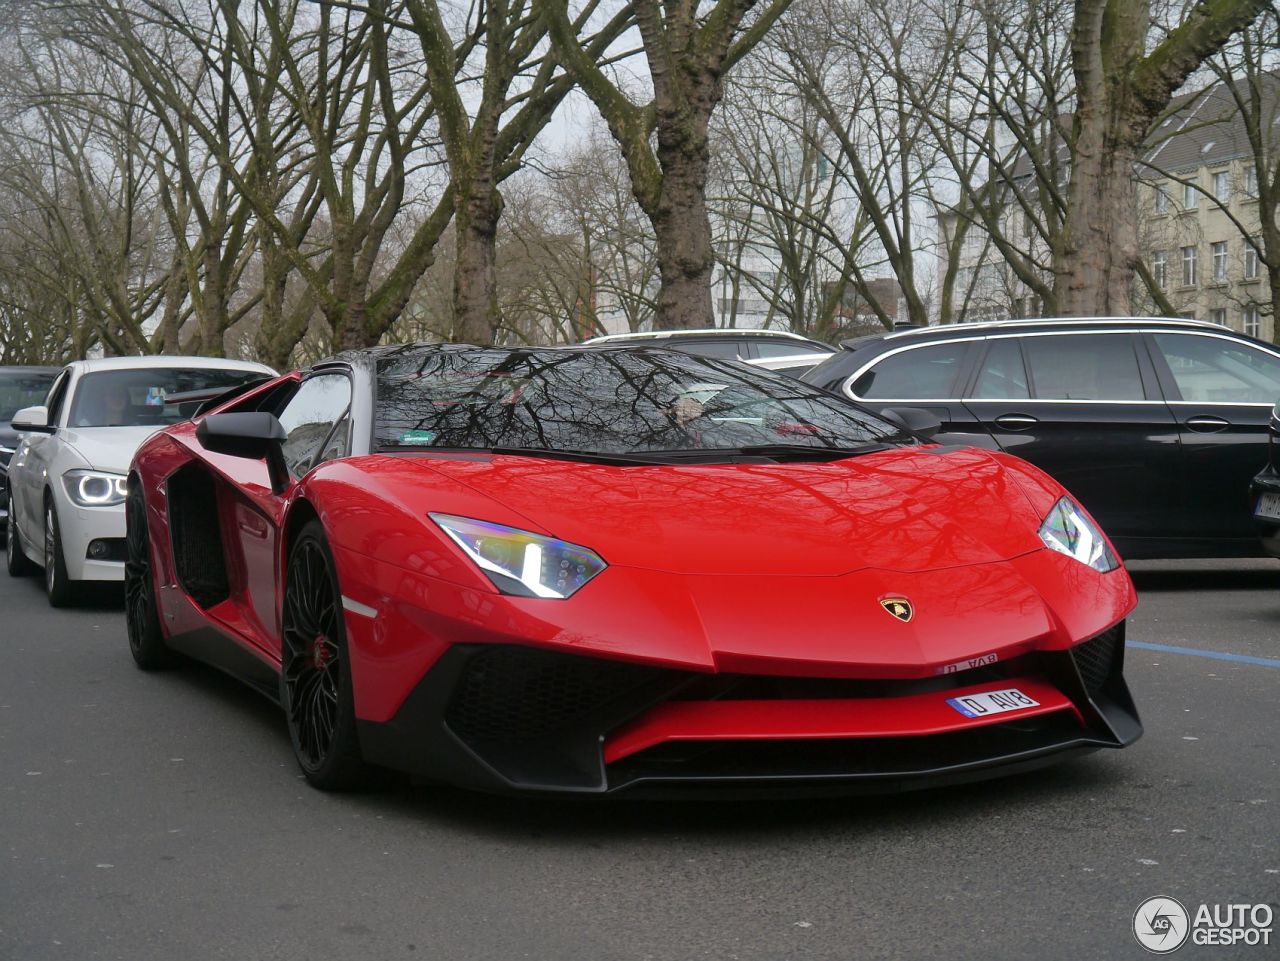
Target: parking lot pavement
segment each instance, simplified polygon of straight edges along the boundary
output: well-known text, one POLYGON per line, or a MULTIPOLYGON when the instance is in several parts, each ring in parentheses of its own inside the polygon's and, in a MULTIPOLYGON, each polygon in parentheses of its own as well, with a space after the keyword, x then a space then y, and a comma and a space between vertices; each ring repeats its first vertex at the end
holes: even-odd
MULTIPOLYGON (((1134 911, 1145 898, 1164 893, 1187 904, 1280 902, 1280 697, 1280 564, 1269 562, 1134 564, 1142 601, 1129 629, 1130 650, 1127 669, 1148 733, 1136 745, 1019 778, 887 798, 776 803, 608 804, 528 803, 392 783, 358 796, 324 796, 299 781, 276 708, 217 673, 194 666, 147 676, 132 667, 118 603, 57 612, 45 606, 37 581, 0 581, 0 959, 128 959, 566 959, 1147 958, 1130 931, 1134 911), (1244 656, 1245 660, 1199 656, 1195 651, 1244 656)), ((1177 958, 1275 958, 1272 947, 1183 947, 1177 958)))

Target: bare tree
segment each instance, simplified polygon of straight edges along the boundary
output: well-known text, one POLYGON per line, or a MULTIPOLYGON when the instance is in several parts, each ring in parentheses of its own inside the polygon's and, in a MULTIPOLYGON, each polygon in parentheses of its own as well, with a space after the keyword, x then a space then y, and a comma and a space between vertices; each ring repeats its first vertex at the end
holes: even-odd
MULTIPOLYGON (((501 326, 496 267, 497 231, 504 204, 498 185, 520 167, 522 157, 574 84, 546 48, 547 24, 545 18, 534 13, 531 0, 491 0, 480 7, 477 30, 482 31, 483 62, 479 67, 479 101, 472 112, 467 109, 458 56, 436 0, 409 0, 408 8, 421 44, 429 85, 439 113, 440 131, 450 166, 456 209, 453 302, 454 323, 451 340, 490 343, 501 326)), ((631 23, 630 7, 623 7, 597 33, 580 41, 582 54, 594 64, 631 23)), ((598 1, 593 0, 572 26, 576 37, 582 33, 598 1)))
POLYGON ((1074 149, 1070 176, 1064 250, 1062 307, 1068 313, 1083 315, 1129 314, 1133 276, 1140 260, 1134 174, 1142 146, 1176 90, 1236 32, 1247 26, 1269 5, 1268 0, 1199 0, 1158 43, 1151 44, 1152 21, 1150 0, 1076 0, 1071 42, 1077 95, 1072 134, 1074 149))
POLYGON ((632 0, 652 87, 652 98, 638 104, 602 68, 599 57, 584 46, 569 13, 568 0, 535 0, 535 7, 547 20, 556 50, 565 65, 603 116, 627 163, 635 197, 652 224, 658 244, 660 279, 656 325, 665 329, 706 327, 712 324, 710 283, 715 260, 706 197, 709 156, 709 121, 723 94, 722 79, 760 40, 790 4, 790 0, 770 0, 754 19, 747 21, 756 0, 717 0, 708 6, 693 2, 662 5, 655 0, 632 0))

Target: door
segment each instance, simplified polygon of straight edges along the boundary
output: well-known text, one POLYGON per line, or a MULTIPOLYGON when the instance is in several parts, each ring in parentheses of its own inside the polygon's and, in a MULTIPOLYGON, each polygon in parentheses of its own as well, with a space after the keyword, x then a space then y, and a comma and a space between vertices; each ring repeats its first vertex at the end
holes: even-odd
POLYGON ((1256 552, 1256 536, 1252 525, 1248 493, 1250 481, 1267 463, 1268 423, 1273 406, 1280 400, 1280 356, 1250 342, 1207 332, 1151 332, 1146 335, 1157 370, 1180 430, 1182 452, 1183 512, 1189 537, 1219 540, 1240 540, 1241 551, 1256 552))
MULTIPOLYGON (((277 495, 264 489, 253 498, 238 499, 232 506, 232 528, 236 533, 244 579, 240 594, 241 614, 273 657, 278 657, 278 617, 276 600, 279 595, 276 569, 282 501, 287 491, 277 495)), ((352 396, 351 379, 344 373, 332 372, 308 377, 276 413, 287 435, 281 447, 292 480, 302 479, 321 459, 332 459, 346 454, 347 418, 352 396)))
MULTIPOLYGON (((989 337, 965 403, 1002 449, 1032 462, 1055 478, 1090 512, 1109 535, 1120 540, 1167 536, 1167 526, 1176 515, 1180 504, 1178 428, 1162 399, 1150 361, 1141 350, 1139 335, 1130 331, 1097 332, 1031 333, 989 337)), ((1136 545, 1130 543, 1120 550, 1131 553, 1136 545)))

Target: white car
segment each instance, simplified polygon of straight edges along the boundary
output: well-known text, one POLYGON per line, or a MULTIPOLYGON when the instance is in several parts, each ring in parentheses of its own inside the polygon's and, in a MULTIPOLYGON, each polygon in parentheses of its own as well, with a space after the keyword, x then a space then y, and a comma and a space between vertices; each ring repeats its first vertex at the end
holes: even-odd
POLYGON ((263 364, 210 358, 155 356, 112 358, 72 362, 59 373, 43 406, 27 407, 14 415, 12 425, 22 438, 9 464, 7 565, 10 575, 20 576, 44 567, 46 592, 52 606, 63 606, 75 599, 78 581, 123 581, 125 553, 125 501, 127 473, 136 448, 154 431, 192 415, 194 404, 165 404, 171 395, 233 387, 276 374, 263 364))

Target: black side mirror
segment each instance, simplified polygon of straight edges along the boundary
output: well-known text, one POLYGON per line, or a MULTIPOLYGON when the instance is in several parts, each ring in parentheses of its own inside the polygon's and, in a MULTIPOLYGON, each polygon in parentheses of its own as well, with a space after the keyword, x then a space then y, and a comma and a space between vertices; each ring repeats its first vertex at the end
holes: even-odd
POLYGON ((289 476, 283 453, 282 445, 288 436, 276 416, 267 412, 233 412, 206 416, 197 424, 196 437, 204 448, 213 452, 242 458, 266 461, 273 493, 282 493, 289 485, 289 476))
POLYGON ((926 409, 907 407, 887 408, 880 411, 881 418, 925 439, 930 439, 941 430, 942 422, 936 415, 926 409))

